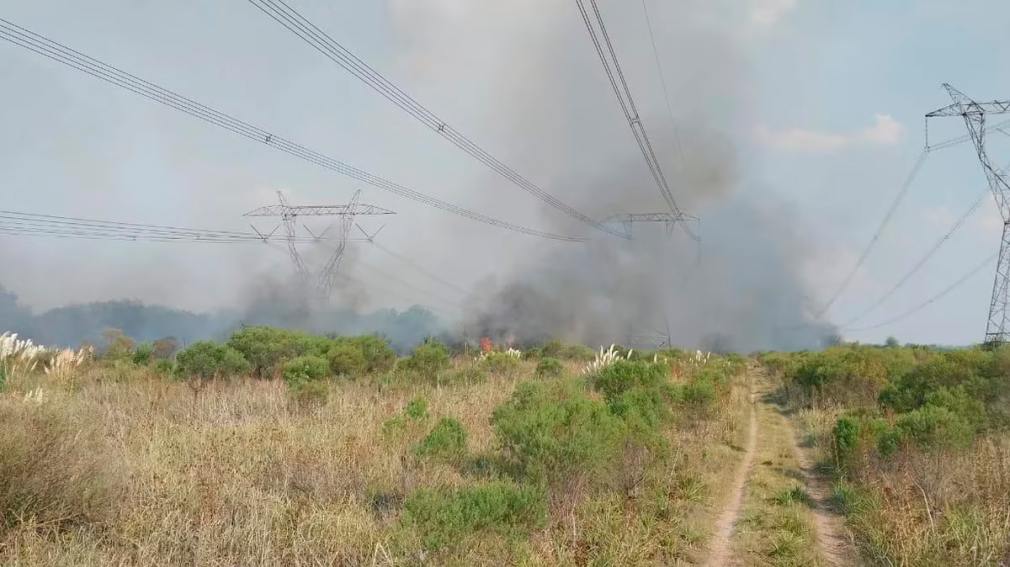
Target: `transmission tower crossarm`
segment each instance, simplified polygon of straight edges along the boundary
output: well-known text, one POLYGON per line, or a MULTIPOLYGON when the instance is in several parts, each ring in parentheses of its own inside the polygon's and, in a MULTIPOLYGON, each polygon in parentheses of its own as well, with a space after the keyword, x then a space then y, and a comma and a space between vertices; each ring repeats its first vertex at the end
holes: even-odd
POLYGON ((961 116, 972 113, 985 114, 1005 114, 1010 113, 1010 100, 1002 101, 995 100, 987 102, 978 102, 972 101, 965 103, 959 102, 941 108, 927 114, 926 118, 961 116))

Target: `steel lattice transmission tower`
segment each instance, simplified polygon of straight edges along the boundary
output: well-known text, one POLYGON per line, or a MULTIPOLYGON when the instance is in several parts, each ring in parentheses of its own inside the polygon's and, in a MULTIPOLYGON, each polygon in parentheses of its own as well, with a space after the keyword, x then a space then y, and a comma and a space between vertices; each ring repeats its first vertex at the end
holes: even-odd
POLYGON ((359 203, 360 189, 354 195, 348 204, 338 205, 318 205, 294 206, 289 204, 283 192, 277 190, 278 204, 258 208, 245 214, 246 217, 280 217, 281 223, 266 236, 254 226, 252 228, 266 240, 283 225, 286 235, 287 249, 297 275, 303 282, 312 283, 313 276, 296 245, 298 228, 296 220, 300 217, 337 217, 338 232, 335 237, 328 237, 327 233, 333 228, 333 223, 317 234, 305 224, 301 225, 315 243, 336 242, 336 246, 329 255, 325 263, 315 276, 314 286, 322 296, 328 297, 334 288, 338 269, 349 239, 352 228, 356 226, 364 235, 367 240, 372 241, 381 228, 370 235, 355 223, 355 217, 396 214, 392 211, 373 205, 359 203))
MULTIPOLYGON (((1010 185, 1007 180, 1007 173, 994 167, 987 153, 985 144, 986 120, 989 115, 1004 114, 1010 113, 1010 100, 983 102, 976 102, 948 84, 943 84, 954 103, 925 115, 928 123, 928 118, 961 116, 966 125, 999 210, 1003 223, 1003 230, 985 337, 986 344, 1007 342, 1010 334, 1007 323, 1008 291, 1010 291, 1010 185)), ((928 147, 928 127, 927 129, 927 149, 928 147)))

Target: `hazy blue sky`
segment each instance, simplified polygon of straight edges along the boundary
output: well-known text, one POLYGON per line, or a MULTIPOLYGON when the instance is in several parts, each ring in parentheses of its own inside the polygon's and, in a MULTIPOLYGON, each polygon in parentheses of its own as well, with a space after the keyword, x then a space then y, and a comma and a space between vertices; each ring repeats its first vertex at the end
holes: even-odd
MULTIPOLYGON (((1004 1, 648 0, 678 128, 695 123, 720 133, 735 146, 736 192, 775 205, 803 242, 802 272, 813 308, 828 298, 855 261, 923 147, 923 114, 950 102, 940 84, 947 81, 979 99, 1010 98, 1010 43, 1005 36, 1010 4, 1004 1)), ((503 276, 528 256, 561 246, 502 232, 397 198, 192 119, 0 41, 2 208, 213 228, 245 228, 242 212, 273 201, 273 191, 284 187, 295 202, 341 202, 363 187, 363 200, 400 211, 382 232, 385 245, 415 258, 464 287, 503 276)), ((154 2, 149 0, 13 1, 0 6, 0 16, 178 92, 367 170, 468 207, 540 228, 578 230, 419 125, 243 0, 154 2)), ((382 2, 289 1, 304 15, 498 157, 559 195, 578 201, 579 187, 606 173, 604 164, 624 161, 641 166, 641 185, 614 188, 598 207, 655 196, 572 1, 387 0, 382 2)), ((252 282, 287 277, 286 256, 263 247, 223 248, 205 245, 94 243, 0 237, 1 282, 34 308, 123 296, 198 310, 237 306, 252 282)), ((985 188, 985 179, 969 144, 931 155, 878 247, 828 318, 844 323, 894 283, 985 188)), ((916 279, 859 324, 882 321, 931 296, 997 249, 1001 223, 990 197, 916 279)), ((635 94, 666 163, 673 159, 672 139, 640 2, 600 0, 635 94)), ((877 341, 889 335, 916 342, 964 343, 981 339, 994 271, 989 268, 942 300, 898 324, 846 336, 877 341)), ((358 298, 370 306, 427 302, 428 295, 389 283, 358 298)), ((446 297, 453 293, 360 246, 354 256, 446 297)), ((960 135, 964 125, 952 119, 930 125, 935 139, 960 135)), ((1010 144, 994 137, 991 155, 1001 166, 1010 161, 1010 144)), ((702 215, 711 200, 675 186, 702 215)), ((363 265, 359 279, 376 281, 363 265)))

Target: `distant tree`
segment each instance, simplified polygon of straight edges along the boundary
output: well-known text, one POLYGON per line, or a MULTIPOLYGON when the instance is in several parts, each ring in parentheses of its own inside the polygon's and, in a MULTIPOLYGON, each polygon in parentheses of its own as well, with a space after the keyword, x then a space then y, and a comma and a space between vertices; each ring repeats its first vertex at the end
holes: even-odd
POLYGON ((895 337, 891 336, 888 336, 885 342, 885 346, 889 348, 895 348, 899 346, 899 342, 895 337))
POLYGON ((102 333, 105 344, 104 352, 104 356, 111 358, 126 358, 132 356, 135 348, 135 341, 125 334, 122 330, 114 328, 107 328, 102 333))
POLYGON ((215 379, 246 373, 250 371, 251 367, 240 352, 228 346, 209 341, 199 341, 178 353, 176 370, 181 377, 187 380, 187 383, 193 391, 194 401, 206 382, 215 379))
POLYGON ((208 380, 241 374, 250 370, 250 366, 241 353, 228 346, 209 341, 199 341, 177 354, 178 372, 184 377, 193 379, 208 380))
POLYGON ((174 337, 165 337, 155 340, 152 344, 152 356, 157 359, 170 359, 175 354, 179 347, 179 341, 174 337))

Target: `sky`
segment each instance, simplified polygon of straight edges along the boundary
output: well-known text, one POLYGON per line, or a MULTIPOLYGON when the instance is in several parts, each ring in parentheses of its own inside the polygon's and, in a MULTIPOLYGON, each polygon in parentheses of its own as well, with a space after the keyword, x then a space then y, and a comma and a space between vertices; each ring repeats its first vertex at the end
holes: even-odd
MULTIPOLYGON (((1010 77, 1001 72, 1010 56, 1004 28, 1010 4, 993 0, 946 1, 646 0, 670 97, 668 110, 640 2, 598 0, 631 87, 666 167, 676 168, 678 139, 691 146, 729 144, 733 152, 707 152, 706 156, 729 156, 672 187, 687 208, 703 217, 723 195, 693 189, 728 171, 733 198, 766 204, 803 251, 796 259, 811 314, 831 298, 869 241, 924 146, 923 114, 950 103, 940 83, 949 82, 976 99, 1010 98, 1010 77)), ((241 213, 273 202, 279 188, 295 203, 341 203, 362 188, 362 200, 398 211, 395 217, 361 224, 381 231, 382 244, 476 294, 524 270, 529 257, 563 253, 568 246, 502 231, 411 202, 251 142, 0 41, 0 76, 4 77, 0 147, 4 209, 124 221, 241 230, 249 224, 241 213)), ((625 203, 660 203, 589 41, 574 2, 531 0, 495 3, 454 0, 390 0, 363 3, 290 0, 302 14, 495 156, 552 192, 601 216, 625 203), (610 176, 617 163, 634 170, 605 192, 585 192, 610 176)), ((0 6, 0 17, 343 161, 442 199, 527 226, 576 233, 587 228, 567 221, 423 127, 244 1, 13 1, 0 6)), ((240 307, 264 286, 291 277, 287 255, 267 247, 70 241, 0 236, 1 283, 36 310, 77 302, 129 298, 197 311, 240 307)), ((970 144, 931 153, 867 261, 824 319, 844 326, 892 286, 987 187, 970 144)), ((924 302, 997 250, 1002 223, 990 196, 914 279, 852 328, 873 326, 924 302)), ((920 312, 891 325, 862 331, 841 328, 848 339, 878 342, 891 335, 908 342, 962 344, 982 339, 994 265, 920 312)), ((464 301, 457 292, 362 243, 351 246, 348 268, 363 285, 345 293, 363 307, 426 304, 452 318, 464 301)), ((932 140, 962 135, 964 124, 951 118, 930 123, 932 140)), ((994 136, 990 152, 1000 167, 1010 162, 1010 144, 994 136)), ((747 279, 747 275, 727 269, 719 277, 747 279)))

